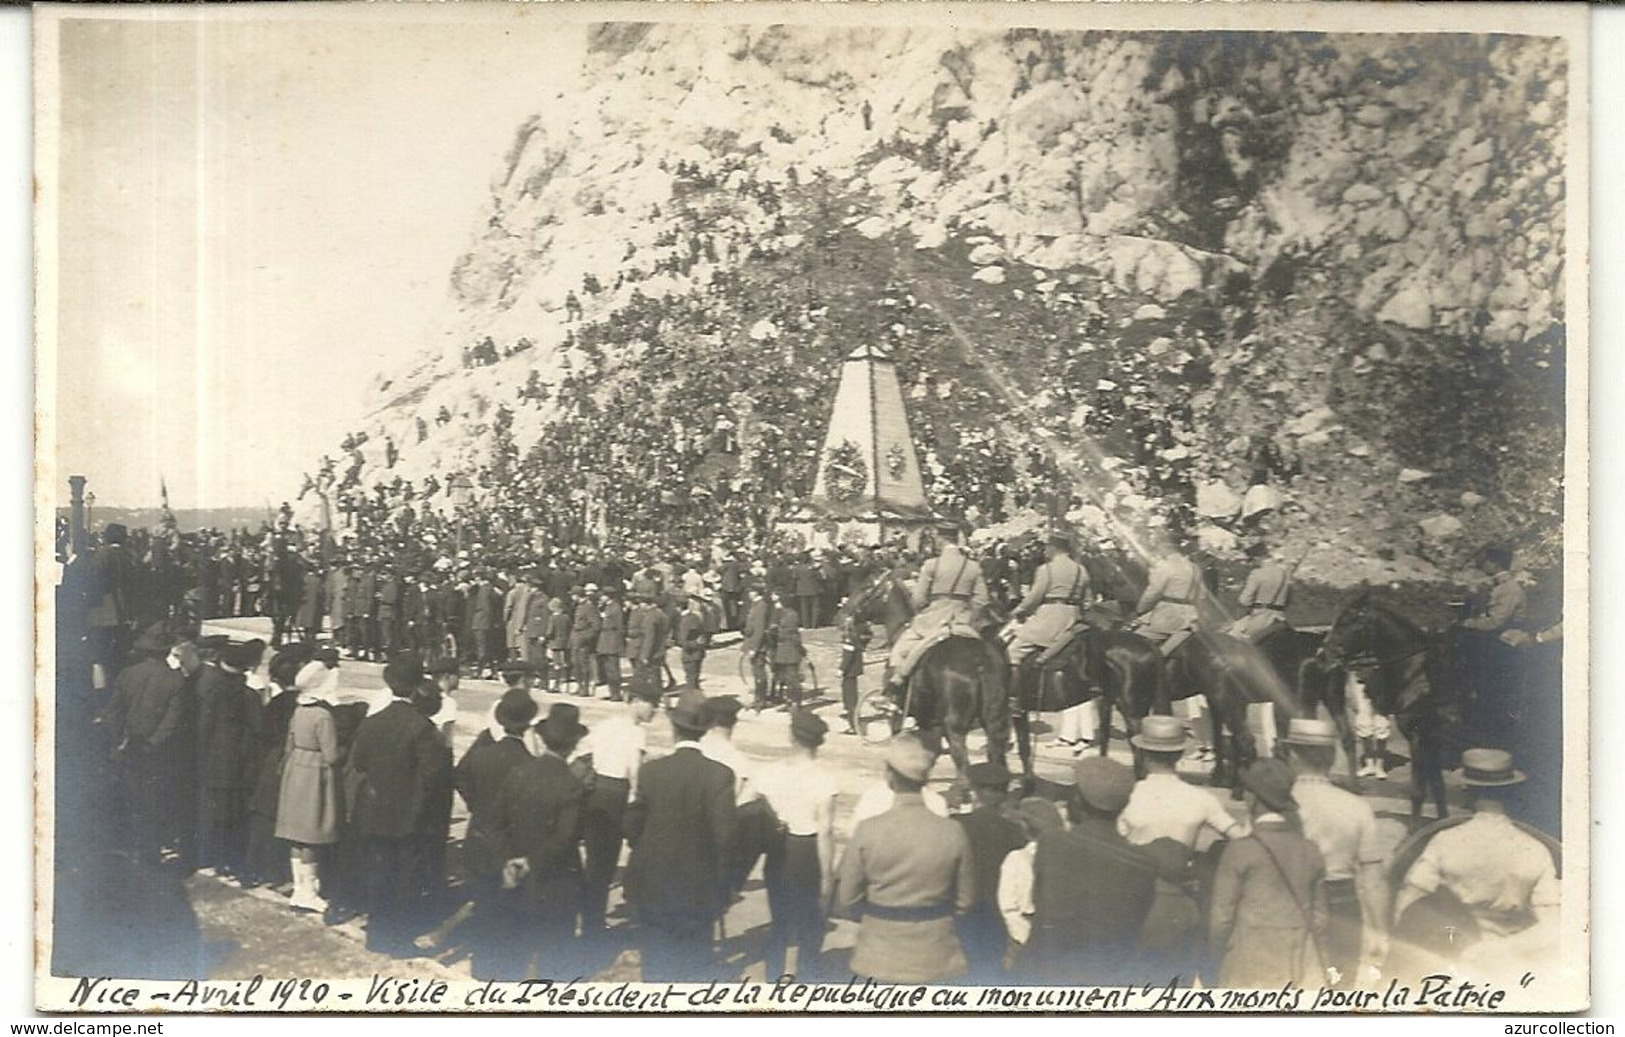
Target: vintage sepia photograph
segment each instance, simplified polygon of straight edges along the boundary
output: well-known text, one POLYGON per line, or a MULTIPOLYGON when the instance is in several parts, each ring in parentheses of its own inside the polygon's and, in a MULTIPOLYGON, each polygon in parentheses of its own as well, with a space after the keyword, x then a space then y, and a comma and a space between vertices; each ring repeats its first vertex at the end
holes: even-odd
POLYGON ((1585 8, 1565 5, 47 4, 36 9, 36 1007, 50 1012, 727 1013, 1584 1012, 1592 999, 1588 662, 1588 40, 1585 8))

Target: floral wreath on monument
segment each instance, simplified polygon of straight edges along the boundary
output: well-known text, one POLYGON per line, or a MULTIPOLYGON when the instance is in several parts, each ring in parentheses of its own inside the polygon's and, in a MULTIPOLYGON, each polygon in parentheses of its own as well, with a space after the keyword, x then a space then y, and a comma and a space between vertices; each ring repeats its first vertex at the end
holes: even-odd
POLYGON ((861 497, 868 484, 867 466, 858 445, 850 440, 846 440, 829 451, 825 469, 825 479, 829 496, 834 500, 846 502, 854 501, 861 497))

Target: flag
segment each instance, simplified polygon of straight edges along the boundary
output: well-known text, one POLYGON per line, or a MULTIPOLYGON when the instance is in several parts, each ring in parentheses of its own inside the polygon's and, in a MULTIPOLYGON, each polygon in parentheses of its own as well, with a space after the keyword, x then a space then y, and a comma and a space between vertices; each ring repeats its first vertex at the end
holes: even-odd
POLYGON ((166 481, 161 473, 160 480, 160 488, 161 504, 163 508, 167 510, 169 506, 169 498, 166 481))

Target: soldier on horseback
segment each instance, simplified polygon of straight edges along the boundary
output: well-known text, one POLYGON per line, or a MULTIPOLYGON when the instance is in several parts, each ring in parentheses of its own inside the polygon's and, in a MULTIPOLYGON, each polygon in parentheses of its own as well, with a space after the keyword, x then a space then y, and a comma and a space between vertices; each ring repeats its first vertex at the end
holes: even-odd
POLYGON ((1248 611, 1229 626, 1228 633, 1235 637, 1257 644, 1286 624, 1285 611, 1290 596, 1292 569, 1273 557, 1266 542, 1260 540, 1248 546, 1247 553, 1256 566, 1249 574, 1238 597, 1238 604, 1248 611))
POLYGON ((948 637, 957 636, 979 638, 978 624, 991 599, 982 569, 957 543, 946 539, 938 554, 923 564, 912 588, 912 599, 916 614, 908 626, 901 630, 893 644, 888 663, 888 690, 899 691, 906 683, 908 675, 927 649, 948 637))
POLYGON ((1069 637, 1080 621, 1082 607, 1089 597, 1090 581, 1088 573, 1072 556, 1073 540, 1070 533, 1059 529, 1048 536, 1045 551, 1046 561, 1036 570, 1030 590, 1015 610, 1015 618, 1020 621, 1008 649, 1009 661, 1018 671, 1023 662, 1031 655, 1057 646, 1069 637))
POLYGON ((1133 630, 1146 639, 1159 643, 1165 656, 1171 655, 1198 625, 1199 616, 1197 602, 1203 586, 1202 575, 1196 564, 1183 555, 1180 544, 1165 539, 1156 549, 1158 556, 1149 571, 1147 585, 1138 602, 1136 612, 1140 615, 1133 630))

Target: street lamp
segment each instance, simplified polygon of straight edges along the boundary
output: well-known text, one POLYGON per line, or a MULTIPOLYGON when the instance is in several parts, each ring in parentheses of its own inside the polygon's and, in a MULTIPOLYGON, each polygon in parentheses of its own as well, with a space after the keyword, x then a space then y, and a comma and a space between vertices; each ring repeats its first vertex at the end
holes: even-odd
POLYGON ((460 558, 463 551, 463 539, 465 514, 472 500, 473 484, 465 474, 460 473, 451 480, 449 487, 457 518, 456 531, 456 542, 457 553, 460 558))

